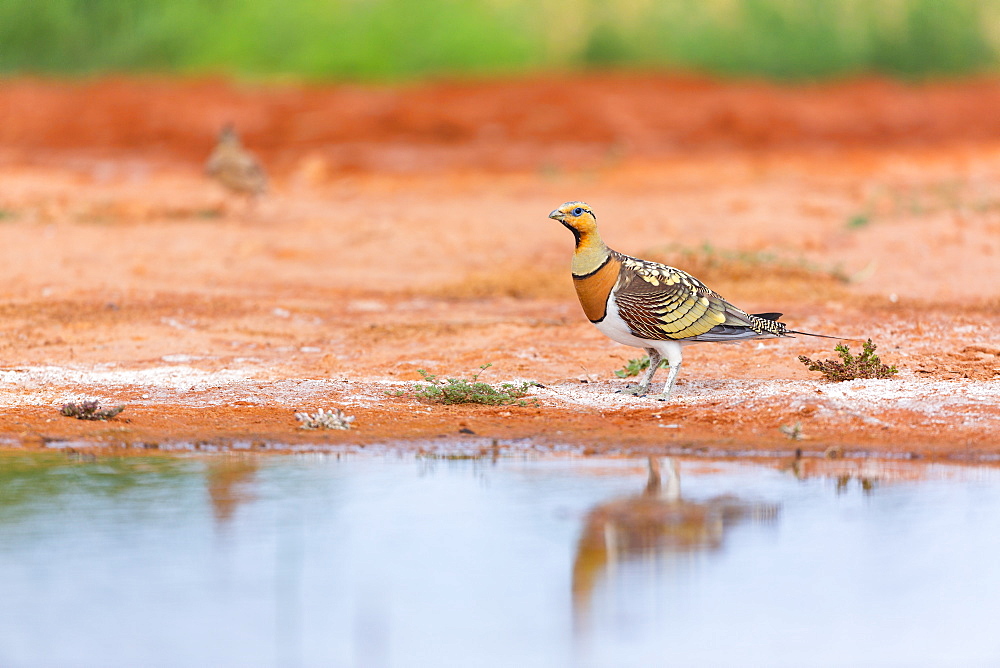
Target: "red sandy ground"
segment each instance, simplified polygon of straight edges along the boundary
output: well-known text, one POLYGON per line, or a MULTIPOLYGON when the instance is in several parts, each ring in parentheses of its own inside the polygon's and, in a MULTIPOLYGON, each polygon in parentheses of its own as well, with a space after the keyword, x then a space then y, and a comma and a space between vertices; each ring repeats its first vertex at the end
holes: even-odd
POLYGON ((385 87, 243 86, 227 82, 117 79, 72 83, 22 79, 0 81, 0 438, 14 446, 86 441, 110 447, 206 443, 215 445, 427 443, 442 437, 477 447, 518 442, 575 445, 588 451, 821 451, 833 445, 851 451, 968 459, 1000 456, 1000 79, 912 86, 877 80, 795 87, 659 76, 605 76, 385 87), (688 347, 674 402, 622 397, 613 371, 642 352, 605 340, 582 316, 567 273, 573 237, 545 215, 570 198, 594 205, 607 242, 620 251, 677 264, 749 311, 783 311, 791 328, 875 340, 883 359, 902 368, 897 379, 829 384, 797 362, 796 356, 833 357, 833 342, 822 338, 688 347), (491 361, 482 381, 538 380, 537 405, 522 407, 436 406, 409 393, 421 367, 442 376, 466 376, 491 361), (255 208, 200 175, 218 127, 233 120, 271 173, 273 189, 255 208), (59 416, 62 403, 87 398, 127 406, 118 420, 92 423, 59 416), (337 406, 356 417, 352 431, 304 431, 293 414, 337 406), (804 439, 792 440, 778 428, 798 424, 804 439))

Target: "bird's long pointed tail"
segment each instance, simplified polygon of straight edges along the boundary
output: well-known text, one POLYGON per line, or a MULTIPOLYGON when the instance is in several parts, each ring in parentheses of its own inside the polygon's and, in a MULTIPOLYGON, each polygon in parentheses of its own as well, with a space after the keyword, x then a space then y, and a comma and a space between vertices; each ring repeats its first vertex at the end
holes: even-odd
POLYGON ((786 330, 784 334, 791 335, 802 335, 819 338, 824 338, 845 341, 863 343, 864 341, 860 339, 840 337, 792 330, 786 330))

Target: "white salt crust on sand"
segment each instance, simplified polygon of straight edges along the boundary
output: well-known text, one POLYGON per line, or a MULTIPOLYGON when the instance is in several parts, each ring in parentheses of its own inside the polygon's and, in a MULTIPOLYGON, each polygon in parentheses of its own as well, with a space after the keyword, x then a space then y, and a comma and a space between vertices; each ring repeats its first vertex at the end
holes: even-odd
MULTIPOLYGON (((845 414, 878 424, 880 412, 907 410, 931 418, 1000 422, 1000 380, 928 380, 907 376, 885 380, 857 380, 844 382, 738 379, 681 381, 668 403, 651 396, 640 398, 615 392, 627 386, 626 381, 568 382, 536 388, 533 394, 543 406, 578 406, 582 410, 612 411, 630 409, 649 409, 652 414, 666 407, 710 407, 714 410, 733 408, 776 409, 784 412, 811 409, 817 416, 845 414)), ((129 392, 128 404, 171 404, 190 407, 226 404, 237 401, 255 404, 296 405, 311 401, 361 407, 385 404, 393 393, 411 388, 414 382, 390 380, 354 381, 336 378, 304 379, 269 379, 261 367, 239 367, 208 371, 181 364, 138 369, 99 367, 26 366, 0 370, 0 403, 5 406, 52 405, 86 398, 121 402, 120 394, 129 392)))

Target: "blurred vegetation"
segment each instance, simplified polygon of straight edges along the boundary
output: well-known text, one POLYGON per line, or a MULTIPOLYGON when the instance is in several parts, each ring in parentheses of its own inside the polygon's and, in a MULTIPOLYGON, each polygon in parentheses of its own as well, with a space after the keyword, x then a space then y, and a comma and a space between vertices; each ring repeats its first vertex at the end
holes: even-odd
POLYGON ((191 463, 178 458, 132 457, 96 457, 86 454, 62 452, 42 453, 0 453, 0 526, 34 513, 69 512, 71 508, 78 508, 85 499, 96 497, 113 497, 140 492, 160 492, 169 493, 183 480, 190 479, 197 470, 191 463))
POLYGON ((1000 0, 623 0, 613 3, 598 0, 288 0, 3 0, 0 4, 0 72, 93 73, 112 71, 221 72, 250 77, 291 75, 317 79, 378 80, 449 74, 470 75, 528 71, 620 67, 667 67, 723 74, 798 79, 876 72, 908 77, 965 74, 994 69, 1000 57, 1000 0))

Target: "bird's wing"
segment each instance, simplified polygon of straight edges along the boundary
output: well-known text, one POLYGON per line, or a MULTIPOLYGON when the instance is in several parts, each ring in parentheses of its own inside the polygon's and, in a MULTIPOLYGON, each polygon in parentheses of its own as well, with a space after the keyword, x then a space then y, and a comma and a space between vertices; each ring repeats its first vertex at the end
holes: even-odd
POLYGON ((255 189, 262 190, 266 188, 267 180, 267 175, 259 161, 254 156, 245 153, 241 157, 239 164, 239 171, 250 187, 251 185, 255 189))
POLYGON ((767 336, 780 336, 785 326, 775 321, 751 315, 733 305, 686 272, 666 265, 623 256, 621 272, 615 295, 619 314, 636 336, 652 340, 730 341, 767 336))
POLYGON ((263 169, 257 159, 251 154, 247 152, 241 152, 234 161, 241 170, 244 170, 248 173, 263 175, 263 169))
POLYGON ((206 174, 213 176, 219 180, 225 185, 236 190, 261 193, 267 188, 267 177, 263 168, 253 155, 237 147, 227 146, 220 146, 210 157, 205 167, 206 174))

